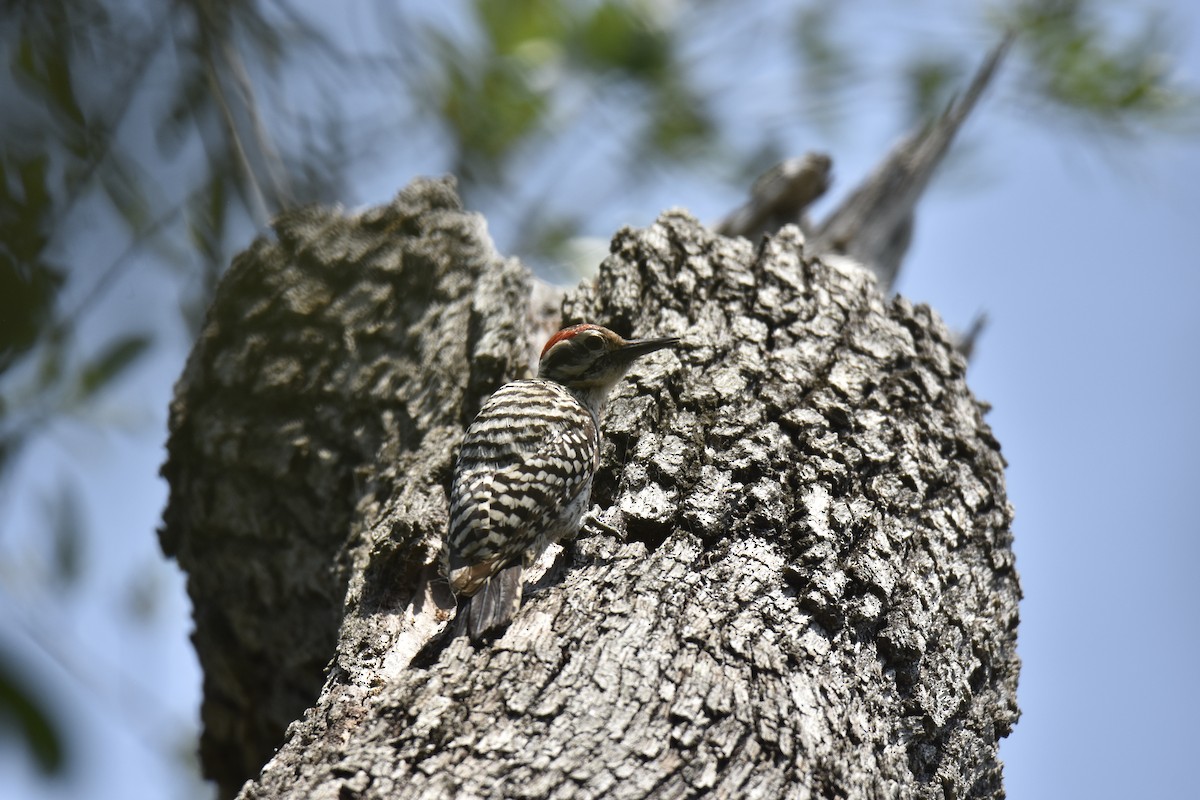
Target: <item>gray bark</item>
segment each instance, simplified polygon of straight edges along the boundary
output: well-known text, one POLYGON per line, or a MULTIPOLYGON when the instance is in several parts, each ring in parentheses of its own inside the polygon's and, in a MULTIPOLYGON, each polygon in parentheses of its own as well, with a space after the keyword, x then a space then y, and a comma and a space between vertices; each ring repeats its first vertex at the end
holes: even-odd
POLYGON ((290 215, 232 266, 177 390, 166 474, 172 488, 161 540, 189 575, 205 682, 203 763, 227 796, 248 776, 241 798, 544 797, 1002 797, 997 744, 1017 719, 1015 639, 1019 593, 999 448, 964 382, 965 366, 940 320, 925 307, 884 300, 869 272, 844 259, 809 256, 793 226, 759 246, 716 235, 682 212, 667 212, 649 229, 620 231, 597 278, 564 297, 561 322, 598 321, 628 335, 681 334, 680 348, 639 361, 608 404, 603 463, 592 493, 598 520, 527 589, 524 607, 503 637, 483 647, 442 634, 454 606, 434 568, 456 443, 485 396, 505 380, 529 374, 533 340, 558 323, 523 266, 496 255, 477 216, 465 213, 446 182, 417 182, 389 206, 352 217, 329 210, 290 215))

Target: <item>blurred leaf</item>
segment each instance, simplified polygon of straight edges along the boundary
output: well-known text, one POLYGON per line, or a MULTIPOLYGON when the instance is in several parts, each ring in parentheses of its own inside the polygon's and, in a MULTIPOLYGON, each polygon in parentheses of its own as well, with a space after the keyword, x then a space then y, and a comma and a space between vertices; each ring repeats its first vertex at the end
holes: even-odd
POLYGON ((216 170, 211 176, 209 182, 197 189, 189 199, 187 219, 188 236, 202 262, 207 265, 216 264, 224 261, 225 255, 222 245, 226 220, 229 212, 228 195, 228 183, 233 180, 228 171, 216 170))
MULTIPOLYGON (((17 170, 20 182, 21 194, 21 206, 27 216, 31 217, 52 208, 52 200, 48 185, 47 175, 49 168, 49 160, 43 153, 33 157, 24 159, 17 163, 17 170)), ((39 235, 36 240, 41 245, 46 239, 39 235)), ((40 245, 37 250, 27 250, 30 254, 41 251, 40 245)), ((39 225, 36 230, 40 233, 43 226, 39 225)))
POLYGON ((491 45, 492 52, 500 56, 511 56, 532 40, 543 39, 561 40, 566 29, 567 8, 561 0, 476 0, 474 7, 476 16, 484 33, 491 45))
POLYGON ((57 294, 63 283, 63 274, 44 262, 23 265, 16 263, 0 246, 0 375, 37 342, 50 316, 57 294))
POLYGON ((55 207, 48 185, 49 159, 43 154, 22 157, 8 153, 0 153, 0 253, 6 253, 20 266, 38 260, 45 248, 47 241, 47 219, 53 214, 55 207))
MULTIPOLYGON (((227 0, 223 2, 210 2, 195 4, 207 15, 212 15, 213 9, 228 14, 229 22, 219 27, 208 23, 212 29, 219 31, 220 45, 224 47, 238 36, 245 36, 248 40, 249 47, 266 66, 273 70, 280 66, 288 43, 279 27, 264 15, 263 10, 269 4, 258 2, 247 2, 243 0, 227 0)), ((295 28, 289 28, 288 33, 295 33, 295 28)))
POLYGON ((48 185, 49 160, 44 154, 21 159, 4 152, 0 157, 0 374, 34 345, 51 318, 56 298, 64 282, 62 270, 41 259, 46 246, 46 221, 55 211, 48 185))
POLYGON ((66 365, 65 357, 66 337, 62 325, 56 322, 51 322, 48 327, 41 332, 41 346, 37 354, 39 360, 37 371, 36 384, 40 390, 47 393, 54 387, 62 377, 66 365))
POLYGON ((557 214, 547 210, 543 213, 524 218, 517 245, 519 249, 535 255, 540 267, 546 270, 551 270, 561 265, 571 243, 578 235, 582 227, 581 220, 572 216, 557 214))
POLYGON ((908 109, 910 116, 905 128, 914 128, 935 118, 943 112, 950 101, 953 92, 962 73, 960 66, 951 58, 937 58, 930 56, 918 56, 906 65, 905 75, 909 98, 908 109))
POLYGON ((78 490, 66 482, 61 482, 52 501, 45 497, 44 507, 51 522, 51 534, 53 546, 53 576, 58 585, 69 585, 75 583, 82 573, 84 532, 84 522, 80 507, 78 490))
POLYGON ((12 62, 13 74, 25 85, 26 89, 41 100, 43 107, 55 114, 64 125, 62 132, 62 143, 76 156, 82 156, 86 149, 86 120, 77 98, 71 77, 70 54, 71 41, 66 29, 65 20, 58 14, 52 13, 37 21, 41 24, 28 27, 18 42, 12 62))
POLYGON ((592 68, 603 70, 617 70, 650 84, 658 83, 667 75, 671 61, 671 40, 668 34, 654 26, 644 13, 624 2, 609 0, 598 5, 588 17, 582 21, 573 37, 574 43, 567 50, 592 68))
POLYGON ((125 589, 123 606, 131 619, 142 624, 150 622, 161 607, 166 585, 163 573, 163 563, 160 559, 152 561, 147 558, 128 578, 125 589))
POLYGON ((150 336, 141 334, 133 334, 118 338, 108 344, 97 356, 84 366, 79 378, 79 393, 82 398, 90 397, 105 387, 118 377, 146 351, 152 340, 150 336))
POLYGON ((1106 27, 1099 13, 1100 4, 1068 0, 1028 0, 1017 6, 1007 24, 1019 32, 1032 59, 1040 91, 1061 106, 1111 121, 1125 120, 1143 122, 1167 116, 1189 106, 1195 109, 1197 96, 1171 84, 1164 54, 1170 51, 1165 28, 1158 17, 1144 18, 1141 29, 1123 41, 1118 41, 1106 27))
POLYGON ((67 756, 61 732, 40 697, 33 691, 4 654, 0 652, 0 735, 13 734, 23 739, 40 770, 46 775, 58 777, 64 775, 67 764, 67 756))
POLYGON ((130 232, 136 236, 142 233, 150 222, 150 193, 154 188, 151 182, 138 179, 131 164, 123 163, 123 159, 115 154, 106 161, 105 168, 100 171, 100 181, 105 193, 115 209, 126 224, 130 232))
POLYGON ((190 142, 197 131, 198 120, 209 107, 207 100, 209 89, 205 74, 200 70, 194 69, 181 76, 170 106, 159 122, 155 132, 160 153, 166 158, 172 158, 179 155, 184 146, 190 142))
POLYGON ((836 39, 834 32, 840 8, 837 2, 825 1, 804 5, 797 13, 794 24, 794 39, 799 60, 800 82, 808 99, 806 113, 816 121, 828 125, 833 124, 837 116, 834 112, 839 106, 837 95, 859 80, 861 71, 850 55, 855 49, 836 39))
MULTIPOLYGON (((46 95, 53 100, 53 108, 78 129, 83 129, 86 125, 85 117, 77 99, 71 77, 70 58, 69 53, 61 49, 51 49, 42 54, 44 61, 44 76, 46 95)), ((76 153, 81 152, 81 147, 77 144, 76 153)))
POLYGON ((531 86, 524 71, 517 65, 502 58, 475 65, 476 69, 463 69, 461 65, 447 64, 449 83, 444 89, 442 111, 444 119, 454 131, 459 144, 459 161, 467 179, 494 179, 516 146, 527 138, 542 122, 546 106, 545 97, 531 86))
POLYGON ((674 85, 661 88, 653 106, 651 125, 648 139, 653 148, 650 154, 674 158, 684 158, 693 154, 716 136, 716 126, 707 115, 702 103, 683 86, 674 85))

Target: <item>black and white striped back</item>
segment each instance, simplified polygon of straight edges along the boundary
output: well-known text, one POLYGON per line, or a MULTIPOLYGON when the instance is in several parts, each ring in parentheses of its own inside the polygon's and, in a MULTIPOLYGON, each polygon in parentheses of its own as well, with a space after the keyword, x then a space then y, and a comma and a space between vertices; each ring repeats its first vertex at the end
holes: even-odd
POLYGON ((445 571, 456 594, 473 595, 490 577, 509 565, 532 563, 550 542, 576 534, 586 505, 599 454, 599 429, 597 416, 561 384, 544 380, 520 380, 501 387, 485 404, 466 433, 458 459, 450 500, 450 523, 442 554, 445 571))

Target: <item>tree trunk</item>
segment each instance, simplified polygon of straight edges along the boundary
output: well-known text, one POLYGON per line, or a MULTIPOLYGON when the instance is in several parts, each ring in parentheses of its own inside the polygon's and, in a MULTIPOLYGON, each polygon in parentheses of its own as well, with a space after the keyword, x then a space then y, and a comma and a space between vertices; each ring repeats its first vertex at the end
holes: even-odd
POLYGON ((456 443, 484 398, 506 380, 528 375, 536 340, 560 323, 524 267, 495 253, 480 217, 463 212, 450 182, 418 181, 389 206, 356 216, 310 210, 279 221, 276 242, 261 241, 235 260, 177 389, 165 475, 172 486, 161 541, 188 573, 205 686, 202 761, 228 797, 248 777, 241 798, 548 797, 1003 797, 997 743, 1017 719, 1015 639, 1019 598, 1001 456, 943 325, 927 308, 883 299, 868 272, 843 258, 816 259, 793 226, 758 246, 716 235, 682 212, 666 212, 650 229, 619 231, 597 278, 564 298, 561 322, 595 321, 630 336, 681 335, 681 346, 638 362, 608 403, 602 468, 593 487, 596 522, 527 589, 524 606, 502 638, 480 647, 443 633, 454 605, 435 567, 456 443))

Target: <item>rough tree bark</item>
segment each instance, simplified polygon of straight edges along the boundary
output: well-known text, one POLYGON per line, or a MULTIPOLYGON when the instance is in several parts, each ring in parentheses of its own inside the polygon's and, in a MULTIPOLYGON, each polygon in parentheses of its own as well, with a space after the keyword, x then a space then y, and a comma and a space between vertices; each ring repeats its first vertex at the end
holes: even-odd
POLYGON ((565 295, 561 322, 597 321, 628 335, 681 335, 680 348, 639 361, 608 404, 603 464, 592 494, 599 520, 537 580, 509 631, 489 646, 441 635, 453 604, 432 565, 446 521, 446 495, 456 444, 483 399, 503 381, 528 374, 534 341, 559 322, 522 265, 496 255, 479 216, 464 212, 449 182, 419 181, 389 206, 353 216, 321 210, 289 215, 232 266, 177 389, 165 474, 172 485, 161 541, 188 573, 205 682, 203 764, 225 794, 246 798, 539 797, 1003 797, 997 744, 1017 719, 1017 585, 1001 456, 944 326, 928 308, 884 299, 868 272, 845 259, 812 257, 794 226, 759 244, 717 236, 683 212, 667 212, 649 229, 619 231, 596 279, 565 295))

